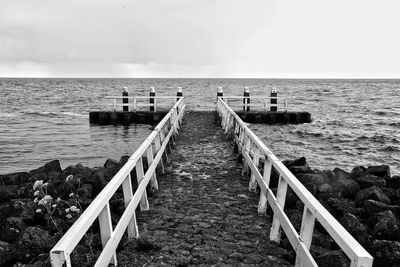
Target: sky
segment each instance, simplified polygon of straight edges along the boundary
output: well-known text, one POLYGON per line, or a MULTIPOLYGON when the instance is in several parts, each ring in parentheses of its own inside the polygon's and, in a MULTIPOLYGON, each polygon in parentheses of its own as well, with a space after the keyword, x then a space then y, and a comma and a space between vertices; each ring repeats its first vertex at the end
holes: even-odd
POLYGON ((155 77, 176 78, 217 78, 221 77, 232 78, 400 78, 400 15, 400 0, 338 0, 332 1, 308 0, 95 0, 0 0, 0 77, 113 77, 151 78, 155 77))

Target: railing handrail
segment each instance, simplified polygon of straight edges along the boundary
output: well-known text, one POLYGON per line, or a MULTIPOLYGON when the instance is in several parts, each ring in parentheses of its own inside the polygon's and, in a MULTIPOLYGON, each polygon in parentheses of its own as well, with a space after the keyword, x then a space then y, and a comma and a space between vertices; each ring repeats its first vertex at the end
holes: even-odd
POLYGON ((246 125, 240 118, 227 104, 222 98, 218 97, 217 108, 223 118, 223 126, 226 132, 234 130, 236 142, 242 146, 243 154, 247 163, 252 171, 252 178, 256 179, 260 187, 274 211, 278 213, 274 215, 274 221, 272 226, 270 239, 279 241, 279 227, 283 228, 287 237, 297 253, 296 265, 300 264, 298 261, 307 261, 308 264, 316 266, 314 261, 309 251, 309 246, 310 248, 315 218, 320 223, 351 260, 351 266, 367 267, 372 266, 373 258, 321 204, 254 133, 246 125), (289 185, 305 206, 301 231, 306 231, 298 234, 283 211, 286 194, 286 190, 285 186, 289 185), (276 198, 269 187, 270 172, 265 178, 261 175, 256 165, 251 159, 249 154, 251 144, 255 145, 259 152, 265 156, 265 162, 271 163, 270 168, 274 167, 280 176, 279 186, 283 185, 281 189, 278 187, 276 198), (306 225, 305 219, 309 221, 309 225, 306 225), (249 144, 241 144, 246 140, 249 144), (240 126, 235 128, 235 124, 240 126), (235 135, 239 134, 240 138, 235 135), (246 136, 249 138, 247 141, 246 136))
POLYGON ((110 99, 143 99, 151 99, 149 98, 158 99, 174 99, 178 97, 176 96, 105 96, 105 98, 110 99))
MULTIPOLYGON (((109 201, 121 185, 127 180, 131 184, 130 173, 136 167, 137 169, 139 160, 143 173, 143 167, 141 159, 148 150, 151 151, 150 157, 153 157, 152 152, 152 143, 158 141, 159 150, 151 163, 147 171, 138 183, 138 187, 134 195, 131 195, 126 203, 126 209, 123 216, 134 216, 134 212, 140 199, 143 198, 143 194, 149 180, 154 174, 155 168, 160 160, 167 144, 172 134, 177 132, 177 128, 185 110, 184 98, 182 97, 176 103, 129 159, 126 163, 108 183, 65 234, 52 249, 50 253, 52 264, 54 266, 61 266, 65 261, 70 267, 70 254, 93 223, 100 215, 104 209, 109 208, 109 201), (166 126, 171 126, 168 133, 165 137, 163 131, 166 126), (133 214, 124 215, 128 212, 128 206, 131 213, 133 209, 133 214), (170 125, 166 123, 171 120, 170 125), (163 141, 161 135, 163 135, 163 141)), ((103 243, 104 249, 109 242, 115 242, 115 239, 111 240, 114 233, 111 228, 110 238, 103 243)), ((115 227, 116 235, 122 235, 126 228, 122 229, 115 227), (122 230, 122 234, 118 232, 122 230)), ((124 199, 125 197, 125 187, 124 189, 124 199)), ((130 217, 127 223, 129 223, 130 217)))

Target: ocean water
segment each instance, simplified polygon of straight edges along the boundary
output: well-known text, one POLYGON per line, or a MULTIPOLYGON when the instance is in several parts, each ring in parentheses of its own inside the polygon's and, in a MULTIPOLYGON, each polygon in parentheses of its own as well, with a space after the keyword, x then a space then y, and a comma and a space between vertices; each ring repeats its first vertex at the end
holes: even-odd
MULTIPOLYGON (((81 163, 88 167, 101 166, 107 158, 119 159, 123 155, 131 155, 152 130, 151 125, 111 126, 89 125, 88 115, 89 111, 110 109, 111 101, 104 96, 120 95, 122 87, 127 86, 130 95, 146 96, 150 86, 154 86, 158 95, 176 95, 177 86, 182 87, 188 108, 194 110, 215 110, 216 91, 219 86, 223 87, 225 96, 242 96, 244 87, 249 87, 252 96, 268 96, 272 86, 277 87, 280 105, 279 109, 283 108, 283 98, 287 99, 289 110, 303 110, 312 113, 313 122, 308 124, 294 125, 266 125, 254 124, 250 126, 272 151, 282 160, 305 156, 312 168, 325 169, 342 168, 348 171, 357 164, 362 166, 389 164, 393 174, 400 174, 400 80, 335 80, 235 79, 10 79, 2 78, 0 82, 0 174, 34 169, 53 159, 59 159, 63 168, 73 164, 81 163)), ((252 99, 252 109, 264 109, 264 100, 252 99)), ((228 102, 236 109, 240 109, 240 101, 228 102)), ((171 100, 162 102, 163 109, 172 106, 171 100)))

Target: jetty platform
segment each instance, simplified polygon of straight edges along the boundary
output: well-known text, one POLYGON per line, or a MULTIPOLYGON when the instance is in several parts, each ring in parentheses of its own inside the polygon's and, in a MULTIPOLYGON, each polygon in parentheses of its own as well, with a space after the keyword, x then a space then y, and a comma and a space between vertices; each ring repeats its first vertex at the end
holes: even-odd
POLYGON ((234 143, 224 135, 215 112, 199 112, 189 111, 184 117, 181 129, 169 159, 170 163, 165 168, 165 174, 158 177, 159 190, 149 200, 150 210, 137 214, 140 236, 154 246, 147 250, 140 251, 141 238, 138 242, 133 242, 117 254, 120 266, 149 266, 172 265, 185 266, 189 265, 218 266, 236 266, 240 264, 252 266, 291 266, 287 260, 289 252, 268 239, 271 226, 271 219, 268 215, 261 216, 257 215, 258 195, 247 190, 249 177, 243 175, 234 150, 234 143))
POLYGON ((311 247, 315 230, 324 233, 324 238, 334 240, 350 267, 372 267, 373 258, 326 209, 250 129, 222 98, 218 96, 215 112, 187 111, 184 97, 180 97, 146 139, 85 210, 50 252, 51 266, 70 266, 82 263, 73 259, 75 247, 85 244, 85 234, 97 227, 101 240, 102 248, 96 253, 97 259, 94 266, 218 266, 318 266, 311 247), (299 227, 293 225, 286 213, 285 202, 289 194, 296 199, 296 204, 303 212, 299 227), (111 212, 110 203, 115 198, 123 200, 124 209, 122 215, 116 218, 111 212))

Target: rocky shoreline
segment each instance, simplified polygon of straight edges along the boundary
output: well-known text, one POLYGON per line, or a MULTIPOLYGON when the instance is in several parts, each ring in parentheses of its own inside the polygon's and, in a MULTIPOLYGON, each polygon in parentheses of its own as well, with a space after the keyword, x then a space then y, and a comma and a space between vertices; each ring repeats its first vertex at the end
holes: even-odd
MULTIPOLYGON (((75 221, 92 200, 127 161, 128 156, 124 156, 118 161, 108 159, 103 167, 91 168, 85 167, 80 164, 68 167, 62 170, 58 160, 54 160, 37 169, 31 171, 0 175, 0 266, 50 266, 48 252, 75 221)), ((392 176, 388 165, 364 167, 358 165, 350 173, 338 168, 323 171, 311 169, 304 157, 291 161, 283 162, 305 186, 358 241, 374 258, 374 266, 400 266, 400 176, 392 176)), ((335 242, 326 236, 326 232, 316 222, 316 228, 312 243, 311 252, 321 266, 348 266, 348 259, 339 249, 335 242)), ((96 258, 101 247, 98 231, 96 223, 82 240, 73 257, 76 261, 90 263, 96 258)), ((291 190, 288 190, 285 211, 296 229, 299 230, 302 218, 303 206, 291 190)), ((114 220, 118 220, 123 211, 123 201, 122 194, 117 194, 110 202, 114 220)), ((283 238, 280 245, 292 253, 287 257, 293 261, 294 254, 287 239, 283 238)), ((270 187, 277 187, 278 176, 273 170, 270 187)), ((127 243, 123 239, 122 246, 127 243)))

